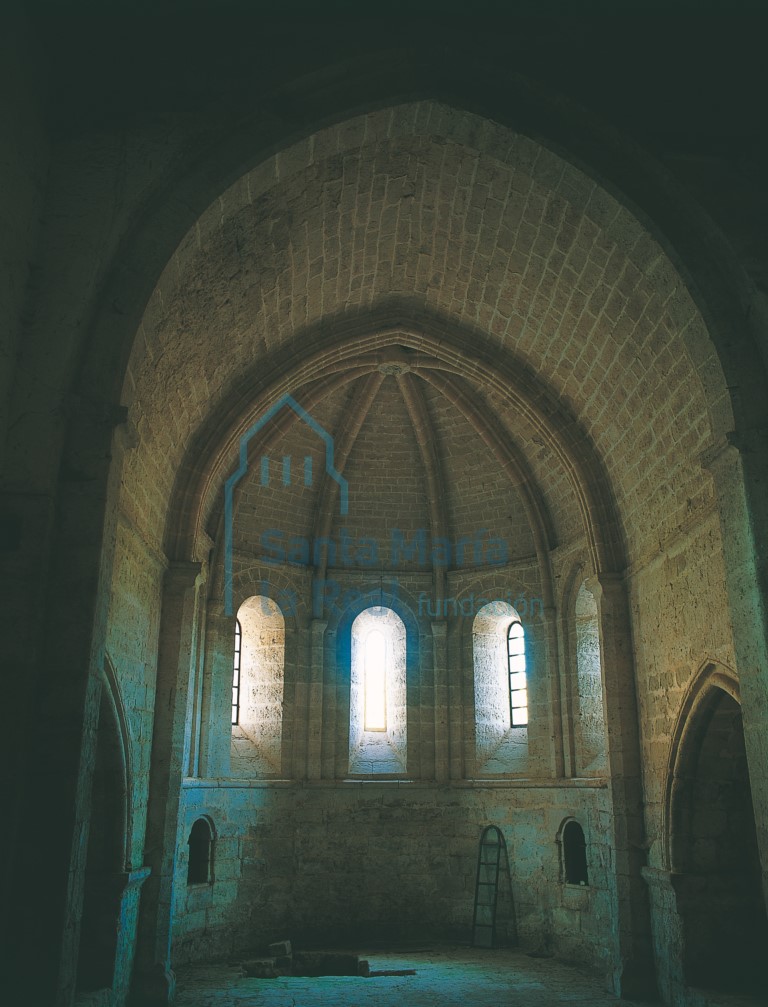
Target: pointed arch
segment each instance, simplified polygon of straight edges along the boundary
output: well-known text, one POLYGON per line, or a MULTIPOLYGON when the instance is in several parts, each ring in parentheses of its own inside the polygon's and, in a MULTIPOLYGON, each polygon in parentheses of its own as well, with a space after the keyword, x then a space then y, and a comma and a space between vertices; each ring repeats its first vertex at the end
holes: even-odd
POLYGON ((683 698, 673 732, 667 766, 663 818, 663 854, 664 866, 671 871, 675 869, 673 849, 676 837, 676 827, 675 818, 679 816, 681 805, 685 804, 686 779, 697 753, 698 733, 701 722, 706 722, 706 715, 724 692, 737 703, 741 704, 739 681, 735 671, 722 663, 708 659, 701 664, 689 683, 683 698))

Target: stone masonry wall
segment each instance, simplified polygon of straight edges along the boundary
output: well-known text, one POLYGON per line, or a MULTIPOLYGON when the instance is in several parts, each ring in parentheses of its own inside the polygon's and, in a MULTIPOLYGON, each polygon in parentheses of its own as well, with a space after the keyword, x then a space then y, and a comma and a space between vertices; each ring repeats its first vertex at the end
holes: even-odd
POLYGON ((650 843, 649 862, 653 867, 662 867, 662 815, 666 774, 673 731, 685 688, 706 661, 721 662, 731 669, 735 667, 727 608, 720 531, 716 514, 712 511, 703 522, 685 531, 663 551, 634 573, 630 580, 635 628, 636 667, 643 756, 647 839, 650 843))
POLYGON ((179 833, 174 960, 180 963, 204 956, 224 956, 286 936, 298 942, 315 942, 452 938, 466 940, 470 937, 480 830, 488 823, 501 826, 508 848, 515 920, 500 921, 526 947, 545 945, 565 957, 601 964, 602 936, 611 925, 606 873, 611 863, 606 841, 607 813, 605 789, 576 787, 436 787, 414 784, 350 783, 327 786, 275 785, 225 787, 202 781, 189 784, 184 792, 184 819, 179 833), (591 885, 585 891, 562 884, 556 836, 563 820, 571 815, 583 824, 587 838, 591 885), (186 886, 186 841, 192 824, 202 813, 211 817, 216 825, 215 882, 203 888, 186 886))

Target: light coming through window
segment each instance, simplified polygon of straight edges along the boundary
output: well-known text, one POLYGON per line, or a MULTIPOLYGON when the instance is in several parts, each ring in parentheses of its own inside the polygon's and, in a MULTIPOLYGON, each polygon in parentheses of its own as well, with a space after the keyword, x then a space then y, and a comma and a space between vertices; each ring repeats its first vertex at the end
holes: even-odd
POLYGON ((232 718, 231 722, 233 726, 239 725, 240 703, 241 669, 242 630, 239 620, 236 620, 233 675, 232 696, 232 718))
POLYGON ((365 731, 386 731, 386 643, 384 635, 379 630, 371 630, 366 637, 365 648, 365 704, 364 727, 365 731))
POLYGON ((528 725, 528 710, 524 629, 519 621, 515 621, 510 626, 508 632, 508 661, 511 727, 521 727, 528 725))

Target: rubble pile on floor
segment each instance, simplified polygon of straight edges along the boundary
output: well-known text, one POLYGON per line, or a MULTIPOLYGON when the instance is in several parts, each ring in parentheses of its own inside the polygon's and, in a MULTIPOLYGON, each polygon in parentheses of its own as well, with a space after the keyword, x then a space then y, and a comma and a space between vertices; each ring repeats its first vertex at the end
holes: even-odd
POLYGON ((242 967, 246 976, 261 979, 275 979, 282 976, 305 977, 338 976, 352 976, 366 978, 384 976, 401 976, 417 974, 414 969, 372 971, 367 960, 350 953, 318 951, 293 951, 291 941, 281 941, 269 945, 267 956, 242 961, 242 967))

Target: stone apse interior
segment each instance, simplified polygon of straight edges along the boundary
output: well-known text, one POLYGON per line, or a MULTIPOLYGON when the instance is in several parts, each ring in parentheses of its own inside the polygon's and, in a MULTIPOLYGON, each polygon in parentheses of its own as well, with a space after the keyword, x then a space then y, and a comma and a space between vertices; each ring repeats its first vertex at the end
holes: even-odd
MULTIPOLYGON (((700 105, 674 74, 649 91, 613 56, 617 97, 603 97, 587 67, 610 32, 624 39, 629 23, 529 22, 529 53, 511 24, 416 23, 407 45, 390 22, 301 22, 234 15, 174 21, 66 19, 33 4, 3 35, 2 247, 9 280, 2 295, 4 639, 9 642, 4 876, 8 982, 30 1005, 169 1003, 175 967, 240 955, 287 936, 300 947, 471 940, 479 840, 487 825, 500 829, 508 851, 494 939, 593 966, 616 995, 687 1005, 701 989, 749 995, 764 988, 768 846, 766 595, 765 192, 755 123, 711 98, 704 60, 686 50, 700 105)), ((755 71, 731 49, 728 66, 734 94, 755 71)), ((672 55, 657 39, 660 74, 672 55)))

